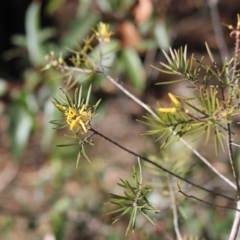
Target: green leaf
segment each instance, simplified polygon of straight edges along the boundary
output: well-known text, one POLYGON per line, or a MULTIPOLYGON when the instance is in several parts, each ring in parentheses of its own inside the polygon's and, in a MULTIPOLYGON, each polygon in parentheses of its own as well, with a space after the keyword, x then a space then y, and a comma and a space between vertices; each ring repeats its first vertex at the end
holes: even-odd
POLYGON ((78 168, 81 156, 81 151, 79 151, 76 162, 76 168, 78 168))
POLYGON ((216 133, 217 139, 215 140, 219 142, 222 149, 224 152, 225 149, 223 141, 224 136, 222 132, 218 129, 216 129, 216 133))
POLYGON ((91 162, 87 155, 86 154, 84 146, 82 145, 81 151, 84 157, 90 162, 91 162))
POLYGON ((11 40, 12 44, 20 48, 25 48, 27 47, 26 36, 18 34, 14 34, 13 36, 12 34, 11 40))
POLYGON ((170 42, 169 34, 168 33, 165 22, 162 21, 158 22, 155 26, 154 31, 154 35, 160 49, 164 49, 165 50, 169 49, 170 45, 171 45, 170 42))
POLYGON ((187 220, 185 221, 189 220, 189 218, 187 214, 187 210, 186 212, 185 209, 183 207, 179 206, 178 205, 178 209, 180 213, 184 220, 187 220))
POLYGON ((33 1, 29 6, 26 13, 25 25, 26 33, 26 39, 28 52, 30 60, 34 65, 43 64, 45 63, 44 56, 44 55, 40 46, 39 35, 40 29, 39 25, 40 15, 40 10, 41 4, 37 1, 33 1))
POLYGON ((174 70, 172 65, 169 65, 162 62, 160 62, 161 65, 167 69, 171 70, 172 74, 175 74, 175 70, 174 70))
POLYGON ((39 42, 42 43, 43 43, 47 40, 55 36, 56 34, 56 29, 54 28, 49 28, 51 27, 42 29, 41 30, 39 33, 39 42))
POLYGON ((123 208, 123 212, 117 217, 121 217, 127 214, 132 208, 132 206, 130 207, 129 207, 125 208, 127 207, 123 208))
POLYGON ((60 128, 66 125, 61 121, 50 121, 50 119, 53 119, 60 115, 59 114, 58 108, 55 107, 50 99, 48 99, 45 104, 44 106, 43 119, 43 129, 41 139, 41 145, 45 151, 47 151, 51 145, 55 132, 52 128, 52 124, 55 124, 59 126, 59 128, 60 128), (50 124, 48 123, 52 123, 50 124))
POLYGON ((97 45, 90 54, 90 57, 94 59, 97 63, 101 58, 101 63, 103 67, 110 67, 115 59, 116 53, 116 49, 117 51, 120 47, 120 44, 118 40, 114 39, 111 39, 111 41, 102 45, 97 45), (101 51, 101 55, 100 53, 99 51, 101 51))
POLYGON ((25 107, 21 103, 16 103, 10 106, 9 113, 10 123, 10 127, 9 129, 10 133, 11 149, 13 153, 15 158, 17 159, 21 158, 21 157, 26 146, 28 142, 31 131, 33 127, 33 119, 32 117, 25 107))
POLYGON ((63 5, 66 0, 52 0, 48 2, 47 7, 46 9, 49 15, 51 15, 59 8, 63 5))
POLYGON ((70 197, 66 196, 63 197, 56 201, 54 205, 52 206, 52 210, 57 212, 59 213, 63 213, 67 211, 69 208, 70 210, 71 204, 72 206, 72 201, 70 197))
POLYGON ((211 126, 209 125, 207 125, 207 129, 205 130, 207 134, 206 133, 206 138, 205 143, 206 145, 209 140, 211 130, 211 126))
MULTIPOLYGON (((97 4, 99 9, 101 9, 102 12, 110 12, 112 11, 114 7, 112 6, 114 3, 114 1, 104 0, 100 0, 102 1, 97 1, 96 4, 97 4)), ((119 7, 118 5, 117 7, 119 7)))
POLYGON ((130 229, 130 228, 134 228, 136 219, 136 215, 137 209, 136 207, 134 208, 133 209, 133 210, 131 214, 130 221, 129 219, 128 227, 127 227, 125 235, 127 235, 130 229))
MULTIPOLYGON (((190 102, 185 101, 186 104, 197 112, 202 114, 207 117, 209 116, 205 113, 205 112, 201 110, 197 107, 196 107, 192 104, 188 103, 190 102)), ((206 100, 202 99, 203 101, 201 102, 202 104, 206 102, 205 101, 206 100)), ((207 109, 206 105, 203 106, 207 109)))
POLYGON ((165 82, 161 82, 155 84, 157 85, 164 85, 173 84, 181 82, 186 81, 186 79, 180 79, 178 80, 173 80, 165 82))
POLYGON ((65 94, 66 98, 69 106, 72 107, 73 107, 73 103, 71 98, 66 92, 65 94))
POLYGON ((4 95, 6 93, 8 89, 7 85, 7 81, 3 80, 5 79, 0 78, 0 97, 4 95))
POLYGON ((171 64, 172 66, 173 62, 166 52, 163 50, 162 51, 170 66, 171 64))
MULTIPOLYGON (((109 212, 105 215, 109 215, 117 213, 122 212, 126 210, 126 207, 121 207, 123 208, 119 208, 110 212, 109 212)), ((132 208, 128 208, 129 210, 132 208)), ((118 217, 119 217, 119 216, 118 215, 118 217)))
POLYGON ((206 41, 205 44, 205 45, 209 56, 212 62, 215 62, 215 60, 211 51, 206 41))
POLYGON ((68 144, 59 144, 55 146, 57 147, 66 147, 80 145, 77 143, 70 143, 68 144))
POLYGON ((96 14, 89 13, 87 17, 78 18, 73 21, 68 31, 63 38, 60 43, 60 49, 63 49, 63 57, 67 57, 65 56, 69 53, 66 48, 67 47, 71 49, 74 49, 75 45, 75 41, 82 42, 85 37, 89 34, 91 30, 95 25, 99 19, 98 15, 96 14))
POLYGON ((127 73, 132 84, 137 90, 141 92, 144 89, 145 85, 145 80, 144 76, 143 67, 139 56, 135 50, 129 48, 124 50, 123 51, 122 55, 126 70, 127 73))
MULTIPOLYGON (((82 94, 82 86, 81 86, 79 91, 78 94, 79 92, 78 97, 77 104, 77 108, 80 108, 81 104, 82 94)), ((78 87, 78 89, 79 89, 79 88, 78 87)))
POLYGON ((154 225, 156 225, 156 224, 147 214, 142 211, 141 212, 148 220, 150 222, 154 225))
POLYGON ((86 99, 86 103, 85 101, 86 105, 88 105, 91 93, 92 84, 91 86, 90 84, 88 91, 86 99))

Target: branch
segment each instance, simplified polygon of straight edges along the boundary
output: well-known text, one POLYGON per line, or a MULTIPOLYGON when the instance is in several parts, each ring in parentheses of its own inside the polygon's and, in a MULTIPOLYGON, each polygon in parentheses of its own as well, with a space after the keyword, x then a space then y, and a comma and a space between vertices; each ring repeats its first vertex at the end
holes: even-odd
MULTIPOLYGON (((233 158, 232 139, 231 127, 230 123, 227 123, 227 143, 228 149, 229 159, 231 166, 234 178, 236 183, 238 196, 240 199, 240 194, 239 175, 238 170, 233 158)), ((235 85, 238 85, 238 78, 236 78, 236 76, 236 74, 238 66, 238 60, 240 49, 240 16, 238 13, 237 18, 238 16, 237 28, 232 31, 230 36, 233 35, 235 35, 235 43, 234 60, 233 64, 232 81, 235 79, 235 85)), ((230 95, 228 103, 228 107, 231 107, 233 100, 235 88, 233 86, 229 91, 230 95)))
POLYGON ((179 193, 183 194, 185 197, 194 199, 198 201, 207 205, 209 205, 215 207, 227 209, 234 210, 238 212, 239 214, 240 212, 240 207, 239 209, 237 208, 226 206, 215 204, 205 201, 195 196, 191 195, 189 195, 183 192, 180 187, 178 183, 177 184, 179 191, 179 193))
POLYGON ((228 151, 229 159, 231 166, 234 178, 236 183, 238 195, 238 197, 240 197, 240 193, 239 176, 238 171, 235 163, 233 157, 232 141, 231 128, 230 123, 227 123, 227 141, 228 151))
POLYGON ((95 133, 97 135, 108 141, 116 146, 132 155, 145 161, 151 164, 169 174, 191 185, 204 191, 217 196, 220 196, 231 201, 237 202, 236 201, 239 199, 235 199, 231 197, 229 197, 223 194, 215 192, 211 190, 205 188, 186 179, 187 178, 182 177, 167 169, 153 161, 130 150, 123 146, 111 139, 99 132, 91 127, 90 130, 91 131, 95 133))
MULTIPOLYGON (((74 71, 81 73, 92 73, 97 72, 102 74, 112 83, 119 89, 135 102, 141 106, 143 108, 149 113, 156 118, 158 118, 157 116, 147 105, 137 98, 127 90, 120 84, 115 81, 112 77, 105 73, 98 70, 81 69, 79 68, 63 66, 65 70, 74 71)), ((180 138, 180 141, 190 149, 199 159, 203 162, 216 174, 222 179, 229 185, 233 188, 236 189, 237 189, 236 185, 227 178, 222 174, 215 168, 211 165, 209 161, 205 158, 187 142, 182 138, 180 138)))
POLYGON ((173 186, 172 180, 169 175, 168 173, 167 175, 168 185, 170 196, 172 208, 173 214, 173 219, 174 229, 176 233, 178 240, 183 240, 183 239, 180 232, 178 224, 178 215, 177 211, 176 202, 173 186))
MULTIPOLYGON (((234 240, 239 239, 238 233, 240 224, 240 213, 238 210, 235 215, 234 221, 231 231, 229 238, 229 240, 234 240)), ((240 208, 240 201, 237 202, 237 207, 240 208)))
POLYGON ((229 59, 229 53, 224 37, 222 29, 220 22, 219 12, 217 6, 218 0, 208 0, 207 2, 210 9, 210 13, 211 19, 212 24, 215 37, 221 57, 222 62, 223 64, 226 58, 229 59))
MULTIPOLYGON (((196 156, 200 158, 200 160, 206 164, 209 168, 221 178, 232 187, 235 189, 237 189, 236 185, 233 183, 210 164, 208 160, 205 158, 197 151, 187 142, 182 138, 180 138, 180 141, 192 151, 196 156)), ((141 101, 128 91, 121 85, 114 80, 113 78, 108 75, 104 73, 103 73, 106 78, 110 81, 117 87, 122 91, 129 97, 134 101, 144 108, 149 113, 156 118, 158 118, 158 117, 146 104, 141 101)), ((173 133, 174 134, 175 134, 174 130, 173 133)))

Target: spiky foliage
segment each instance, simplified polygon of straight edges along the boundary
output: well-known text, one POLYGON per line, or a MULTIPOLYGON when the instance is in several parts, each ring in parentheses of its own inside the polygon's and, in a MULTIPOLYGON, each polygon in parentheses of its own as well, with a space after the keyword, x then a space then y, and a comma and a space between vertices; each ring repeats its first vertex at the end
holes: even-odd
POLYGON ((176 50, 169 49, 169 54, 164 53, 168 63, 161 63, 163 69, 157 69, 163 73, 179 75, 181 79, 159 84, 170 84, 182 81, 187 81, 191 84, 190 87, 191 91, 189 96, 179 96, 177 99, 173 94, 169 94, 171 101, 170 107, 165 108, 160 103, 157 109, 152 109, 158 118, 149 115, 145 116, 147 122, 141 121, 154 129, 147 132, 150 134, 160 134, 158 139, 165 138, 161 146, 164 147, 178 140, 179 138, 192 133, 197 132, 199 136, 205 135, 207 144, 211 132, 214 132, 214 137, 216 152, 218 151, 219 145, 224 149, 223 139, 226 135, 227 128, 225 124, 232 123, 231 117, 239 112, 238 101, 239 103, 239 90, 236 81, 239 77, 240 72, 231 66, 233 59, 225 61, 221 69, 217 65, 207 44, 206 46, 209 56, 212 61, 212 65, 208 65, 203 62, 203 58, 200 60, 195 59, 193 55, 187 60, 187 47, 176 50), (231 74, 235 71, 234 78, 231 74), (198 67, 193 67, 196 63, 198 67))
POLYGON ((129 222, 126 231, 126 236, 130 229, 135 229, 136 220, 138 213, 142 214, 153 224, 155 224, 151 217, 150 217, 148 212, 160 213, 148 200, 147 195, 153 190, 143 185, 141 172, 138 174, 134 166, 133 169, 133 178, 135 185, 131 185, 129 181, 120 178, 120 183, 117 184, 124 189, 124 196, 114 194, 110 194, 111 201, 110 202, 119 207, 117 209, 108 213, 109 214, 120 214, 113 218, 113 223, 117 222, 120 219, 125 215, 130 214, 129 222))
POLYGON ((85 143, 92 145, 92 142, 89 140, 92 135, 85 135, 90 131, 91 127, 90 123, 95 115, 95 111, 97 107, 100 102, 100 100, 94 105, 89 105, 90 96, 91 92, 91 86, 90 86, 85 100, 82 96, 82 87, 75 89, 75 94, 73 100, 65 91, 63 96, 59 94, 59 99, 61 99, 63 103, 58 99, 54 98, 53 103, 56 108, 64 114, 64 118, 59 120, 52 120, 51 123, 56 125, 56 129, 67 127, 74 133, 73 137, 79 141, 72 143, 68 144, 56 145, 59 147, 65 147, 75 145, 79 145, 80 149, 77 160, 77 166, 82 152, 85 157, 89 160, 85 153, 84 148, 85 143))

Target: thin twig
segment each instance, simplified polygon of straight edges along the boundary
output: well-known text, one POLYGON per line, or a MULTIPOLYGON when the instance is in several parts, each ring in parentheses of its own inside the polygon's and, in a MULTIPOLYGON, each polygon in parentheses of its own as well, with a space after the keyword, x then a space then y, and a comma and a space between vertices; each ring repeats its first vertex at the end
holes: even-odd
POLYGON ((218 0, 209 0, 207 1, 210 11, 211 20, 215 37, 221 57, 222 63, 224 62, 226 58, 229 59, 229 53, 224 37, 221 25, 220 23, 221 23, 217 6, 218 0))
POLYGON ((177 239, 179 240, 183 240, 181 233, 179 229, 178 222, 178 215, 176 202, 174 190, 172 180, 169 174, 167 174, 168 185, 170 196, 172 208, 173 214, 173 219, 174 229, 177 236, 177 239))
MULTIPOLYGON (((239 239, 240 235, 239 237, 238 231, 239 233, 240 221, 240 213, 238 210, 235 215, 234 221, 231 231, 229 238, 229 240, 234 240, 239 239)), ((240 201, 238 201, 237 204, 237 208, 240 208, 240 201)))
MULTIPOLYGON (((205 158, 196 150, 187 142, 182 138, 180 138, 180 141, 185 145, 203 162, 215 173, 222 179, 235 189, 237 189, 236 185, 233 183, 210 164, 210 162, 205 158)), ((121 85, 116 82, 112 77, 104 73, 103 73, 108 80, 110 81, 118 88, 134 101, 142 107, 153 116, 153 117, 158 118, 158 117, 147 105, 137 98, 127 90, 121 85)), ((174 132, 173 133, 174 135, 174 132)))
POLYGON ((240 197, 240 193, 239 176, 238 171, 235 163, 233 157, 232 141, 231 128, 230 123, 227 123, 227 130, 228 128, 227 135, 227 141, 228 151, 229 159, 231 166, 234 178, 236 183, 238 195, 238 197, 240 197))
POLYGON ((236 210, 234 211, 240 212, 240 207, 239 209, 237 208, 226 206, 215 204, 208 202, 199 198, 195 196, 184 193, 181 189, 178 183, 177 184, 179 191, 179 193, 183 194, 185 197, 194 199, 207 205, 209 205, 215 207, 227 209, 232 210, 236 210))
MULTIPOLYGON (((235 36, 235 40, 234 57, 233 67, 232 76, 232 80, 234 80, 236 76, 237 69, 239 57, 240 49, 240 16, 238 13, 237 18, 238 18, 237 25, 236 29, 232 29, 234 30, 230 33, 230 36, 235 36)), ((239 78, 236 78, 235 83, 236 87, 238 84, 239 78)))
MULTIPOLYGON (((237 18, 238 18, 236 30, 234 28, 230 35, 231 36, 235 35, 235 46, 233 67, 232 74, 232 81, 235 80, 235 87, 238 87, 238 83, 239 79, 240 78, 236 77, 239 58, 240 46, 240 16, 238 13, 237 18)), ((232 169, 235 180, 237 187, 238 194, 238 198, 240 198, 239 174, 239 173, 233 158, 232 141, 231 130, 231 126, 229 122, 227 125, 228 129, 227 134, 228 132, 228 141, 229 159, 232 169)), ((238 235, 240 224, 240 213, 236 212, 233 225, 231 231, 230 235, 229 240, 234 240, 239 239, 238 235)), ((228 104, 228 106, 231 106, 233 97, 234 91, 235 88, 231 88, 230 91, 230 96, 228 104)), ((238 200, 237 205, 238 208, 240 206, 240 202, 238 200)))
POLYGON ((110 142, 121 149, 136 157, 138 157, 147 162, 155 166, 159 169, 160 169, 169 174, 191 185, 204 191, 217 196, 220 196, 231 201, 232 201, 236 202, 238 199, 233 198, 220 193, 215 192, 211 190, 205 188, 199 185, 192 182, 185 178, 180 176, 169 170, 165 168, 159 164, 153 161, 130 150, 123 146, 106 136, 96 130, 91 127, 90 130, 96 134, 97 135, 110 142))
POLYGON ((235 143, 232 143, 232 145, 239 147, 240 147, 240 145, 235 143))
POLYGON ((139 184, 142 185, 143 178, 142 174, 142 171, 140 159, 138 156, 137 161, 138 159, 139 173, 139 184))
MULTIPOLYGON (((205 164, 216 174, 228 184, 232 187, 232 188, 237 189, 236 185, 232 182, 226 177, 222 174, 205 158, 196 150, 186 141, 182 138, 180 138, 180 141, 190 149, 201 161, 205 164)), ((153 116, 153 117, 158 118, 158 116, 144 103, 132 94, 120 84, 115 81, 112 77, 107 74, 103 72, 99 72, 102 74, 112 83, 119 89, 135 102, 143 108, 153 116)), ((65 70, 74 71, 82 73, 93 73, 97 71, 87 69, 83 69, 72 67, 63 66, 65 70)))
MULTIPOLYGON (((231 166, 234 178, 236 183, 238 196, 240 199, 240 194, 239 175, 238 170, 233 158, 232 139, 231 127, 230 123, 227 123, 227 142, 229 157, 229 159, 231 166)), ((240 27, 240 17, 238 14, 238 21, 236 29, 234 29, 231 33, 231 35, 235 35, 235 48, 234 57, 233 68, 232 79, 233 81, 236 77, 236 73, 238 64, 238 57, 240 49, 240 33, 239 35, 240 27)), ((229 109, 232 105, 234 94, 235 88, 233 87, 231 87, 229 91, 230 95, 228 102, 228 104, 229 109)), ((238 83, 238 77, 235 81, 236 86, 238 83)))

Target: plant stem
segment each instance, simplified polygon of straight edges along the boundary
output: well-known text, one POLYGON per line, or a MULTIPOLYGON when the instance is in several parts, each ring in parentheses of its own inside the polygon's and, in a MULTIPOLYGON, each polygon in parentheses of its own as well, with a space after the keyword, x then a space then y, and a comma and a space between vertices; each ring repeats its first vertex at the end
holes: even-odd
MULTIPOLYGON (((233 225, 231 231, 229 238, 229 240, 235 240, 240 238, 238 237, 240 237, 238 233, 240 225, 240 212, 238 211, 236 211, 236 212, 233 225)), ((237 207, 239 210, 240 206, 240 201, 238 201, 237 203, 237 207)))
MULTIPOLYGON (((77 67, 71 67, 65 66, 62 68, 66 69, 64 70, 73 71, 81 73, 94 73, 98 72, 102 74, 113 84, 120 90, 124 93, 135 102, 143 108, 154 117, 157 118, 159 117, 144 103, 132 94, 120 84, 116 82, 113 78, 104 72, 94 70, 75 68, 77 67)), ((226 177, 222 174, 215 168, 211 165, 209 161, 205 158, 196 150, 186 141, 182 138, 180 138, 180 141, 190 149, 200 160, 204 163, 215 173, 229 185, 233 188, 236 189, 237 189, 236 185, 232 182, 226 177)))
MULTIPOLYGON (((238 19, 237 26, 231 33, 231 35, 235 35, 235 43, 234 58, 232 74, 231 78, 233 83, 234 83, 233 87, 229 87, 229 97, 230 95, 227 105, 230 108, 232 106, 234 99, 234 94, 235 90, 238 86, 238 78, 236 78, 236 74, 238 65, 238 61, 240 48, 240 15, 237 15, 238 19)), ((234 178, 236 183, 237 189, 238 199, 240 196, 239 175, 239 173, 233 158, 232 139, 231 127, 230 123, 227 123, 227 141, 228 149, 229 159, 231 166, 234 178)))
POLYGON ((173 214, 173 223, 175 232, 178 240, 183 240, 181 233, 179 229, 178 222, 178 216, 176 202, 174 190, 173 186, 172 179, 169 174, 167 174, 168 186, 169 191, 170 195, 171 202, 173 214))
POLYGON ((211 20, 215 37, 221 57, 221 58, 223 64, 226 58, 229 59, 229 52, 225 41, 221 25, 220 23, 221 23, 217 6, 218 0, 209 0, 207 1, 210 11, 211 20))
MULTIPOLYGON (((205 158, 197 151, 187 142, 182 138, 180 138, 180 141, 190 149, 196 156, 200 158, 200 160, 204 162, 207 166, 221 178, 226 182, 232 187, 235 189, 237 189, 236 185, 223 175, 215 168, 211 165, 207 159, 205 158)), ((108 80, 110 81, 118 88, 134 101, 141 106, 148 112, 153 116, 156 118, 158 118, 158 117, 147 105, 137 98, 127 90, 121 85, 115 81, 112 77, 108 75, 103 73, 108 80)), ((173 133, 174 135, 174 132, 173 133)))
POLYGON ((229 159, 231 166, 233 174, 236 184, 237 188, 238 198, 240 197, 240 193, 239 176, 238 171, 236 167, 236 163, 235 165, 233 157, 232 141, 231 128, 230 123, 227 123, 227 141, 228 151, 229 159))
POLYGON ((90 130, 97 135, 108 141, 116 146, 132 155, 145 161, 151 164, 169 174, 191 185, 204 191, 217 196, 220 196, 231 201, 237 201, 237 199, 232 198, 220 193, 215 192, 211 190, 205 188, 199 185, 192 182, 185 178, 180 176, 169 170, 165 168, 159 164, 149 159, 134 152, 121 145, 108 137, 99 132, 91 127, 90 130))

